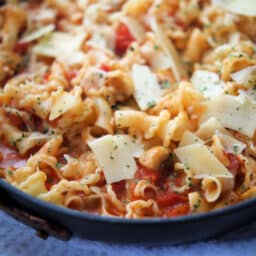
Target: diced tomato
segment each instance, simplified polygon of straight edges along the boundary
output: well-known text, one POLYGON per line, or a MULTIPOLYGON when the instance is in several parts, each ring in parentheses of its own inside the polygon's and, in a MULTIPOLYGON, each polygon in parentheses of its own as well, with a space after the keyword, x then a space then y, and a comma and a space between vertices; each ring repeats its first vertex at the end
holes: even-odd
POLYGON ((178 6, 171 6, 173 7, 169 10, 168 15, 172 17, 174 17, 175 16, 177 12, 178 6))
POLYGON ((183 20, 182 20, 178 17, 176 17, 177 12, 178 10, 178 6, 173 6, 170 10, 168 14, 169 16, 174 18, 174 23, 178 26, 182 28, 186 27, 185 26, 185 24, 183 20))
POLYGON ((241 167, 241 162, 238 157, 239 156, 234 155, 236 154, 231 153, 227 153, 227 156, 229 160, 230 164, 228 167, 229 171, 235 175, 237 174, 241 167))
POLYGON ((188 203, 180 203, 182 204, 178 204, 171 208, 172 209, 167 209, 167 210, 164 215, 167 217, 174 217, 187 215, 189 212, 190 208, 188 203))
POLYGON ((160 172, 153 170, 147 169, 141 166, 140 166, 137 171, 135 175, 136 178, 141 179, 149 180, 153 183, 155 183, 160 177, 160 172))
POLYGON ((69 72, 67 76, 68 76, 68 80, 70 81, 74 78, 78 76, 79 71, 77 70, 73 70, 69 72))
POLYGON ((7 118, 8 118, 13 125, 19 128, 21 128, 23 126, 23 122, 21 118, 18 114, 10 113, 6 113, 7 118))
POLYGON ((15 52, 22 55, 26 53, 28 49, 29 45, 29 43, 23 42, 17 42, 15 45, 14 50, 15 52))
POLYGON ((40 4, 34 1, 33 2, 29 2, 29 9, 32 10, 36 10, 40 8, 40 4))
POLYGON ((161 193, 161 191, 157 196, 157 202, 160 207, 166 207, 181 203, 187 202, 187 198, 185 196, 178 194, 174 192, 169 189, 166 191, 161 193))
POLYGON ((53 171, 51 171, 45 174, 47 175, 47 181, 46 179, 45 185, 48 191, 49 190, 50 190, 53 185, 57 184, 60 180, 56 173, 54 172, 56 171, 51 170, 53 171))
POLYGON ((99 68, 104 71, 107 72, 111 71, 111 68, 106 64, 101 64, 99 68))
POLYGON ((179 187, 180 185, 181 187, 184 182, 184 177, 180 176, 179 177, 175 177, 174 180, 175 185, 179 187))
POLYGON ((182 19, 176 18, 175 19, 175 23, 178 27, 185 28, 185 24, 184 21, 180 20, 182 19))
POLYGON ((126 187, 125 189, 126 184, 125 180, 123 180, 118 182, 112 183, 112 188, 116 194, 118 199, 121 200, 122 200, 123 196, 124 198, 126 187))
POLYGON ((131 33, 130 32, 128 28, 125 24, 121 23, 120 23, 116 29, 115 34, 115 52, 118 56, 122 56, 126 51, 129 46, 135 39, 131 33))
POLYGON ((44 81, 47 81, 45 82, 49 81, 50 73, 51 72, 46 72, 43 77, 44 81))

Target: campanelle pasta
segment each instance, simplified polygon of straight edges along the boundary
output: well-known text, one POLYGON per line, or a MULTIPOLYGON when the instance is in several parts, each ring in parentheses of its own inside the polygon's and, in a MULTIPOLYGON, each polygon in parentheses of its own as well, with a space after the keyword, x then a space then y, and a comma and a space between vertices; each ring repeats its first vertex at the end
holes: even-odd
POLYGON ((256 196, 256 29, 256 4, 251 0, 226 1, 194 0, 144 0, 90 1, 72 0, 58 1, 46 0, 32 1, 8 1, 0 10, 0 158, 0 176, 15 187, 44 201, 73 209, 107 216, 128 218, 171 217, 205 212, 231 205, 256 196))

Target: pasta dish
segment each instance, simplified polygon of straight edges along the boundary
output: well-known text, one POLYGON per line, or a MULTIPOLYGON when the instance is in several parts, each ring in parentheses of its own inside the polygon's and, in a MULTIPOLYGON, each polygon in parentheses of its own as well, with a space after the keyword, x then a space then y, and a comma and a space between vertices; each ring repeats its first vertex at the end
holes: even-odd
POLYGON ((232 205, 256 196, 256 1, 206 0, 65 0, 19 1, 9 0, 0 10, 0 176, 13 186, 44 201, 84 212, 127 218, 172 217, 206 212, 232 205))

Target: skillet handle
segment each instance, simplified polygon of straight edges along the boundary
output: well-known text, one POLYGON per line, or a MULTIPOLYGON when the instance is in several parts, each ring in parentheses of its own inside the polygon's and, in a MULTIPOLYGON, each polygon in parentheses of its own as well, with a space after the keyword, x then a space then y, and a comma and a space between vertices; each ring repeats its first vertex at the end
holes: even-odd
POLYGON ((56 237, 58 239, 66 241, 70 239, 71 237, 71 232, 65 228, 62 227, 58 225, 35 215, 24 209, 17 204, 5 191, 1 190, 0 191, 0 210, 2 210, 12 217, 20 222, 33 228, 36 230, 36 234, 42 239, 47 239, 49 235, 50 236, 56 237))

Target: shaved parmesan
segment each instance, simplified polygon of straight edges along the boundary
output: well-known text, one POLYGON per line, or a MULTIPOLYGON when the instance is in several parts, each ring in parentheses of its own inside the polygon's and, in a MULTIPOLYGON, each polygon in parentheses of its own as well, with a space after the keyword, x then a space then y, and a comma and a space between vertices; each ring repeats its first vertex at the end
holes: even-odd
POLYGON ((206 140, 210 139, 214 135, 216 130, 224 131, 224 127, 215 119, 217 118, 212 117, 200 125, 199 129, 194 133, 202 139, 206 140))
POLYGON ((89 147, 91 148, 94 153, 99 164, 103 170, 106 180, 108 184, 119 181, 127 179, 132 179, 137 169, 136 163, 133 157, 139 157, 143 151, 141 146, 129 135, 107 135, 92 141, 88 143, 89 147))
POLYGON ((170 59, 165 55, 163 51, 159 50, 155 51, 154 52, 154 53, 149 61, 150 61, 150 65, 154 71, 162 70, 170 68, 172 68, 172 63, 170 59))
POLYGON ((204 141, 202 140, 193 133, 189 131, 186 131, 183 136, 179 144, 179 147, 187 146, 188 145, 197 143, 202 144, 204 144, 204 141))
POLYGON ((248 16, 256 16, 256 7, 255 0, 212 0, 213 3, 231 12, 235 12, 234 13, 243 15, 248 16))
POLYGON ((55 101, 51 109, 51 112, 49 118, 50 121, 54 120, 59 117, 66 112, 72 108, 77 104, 77 97, 66 92, 63 92, 55 101))
POLYGON ((81 52, 81 47, 84 40, 87 34, 83 31, 78 31, 74 34, 62 32, 56 32, 52 33, 47 36, 43 37, 39 42, 33 49, 33 52, 38 55, 49 57, 54 57, 62 59, 62 58, 67 59, 74 55, 81 52))
POLYGON ((242 153, 242 151, 246 148, 246 144, 245 144, 238 140, 228 135, 220 133, 221 132, 217 131, 216 134, 220 139, 225 149, 225 151, 231 153, 238 154, 242 153))
POLYGON ((211 117, 215 117, 225 128, 229 128, 233 130, 237 131, 251 138, 253 137, 255 132, 256 126, 256 105, 251 102, 247 97, 243 97, 243 101, 240 96, 225 95, 221 95, 208 101, 207 105, 208 109, 207 110, 202 117, 202 121, 209 119, 211 117))
POLYGON ((158 103, 162 96, 163 92, 160 87, 158 83, 156 75, 152 73, 148 67, 142 65, 134 64, 132 68, 132 77, 134 85, 134 95, 135 99, 139 106, 141 110, 145 110, 153 106, 158 103))
POLYGON ((177 51, 176 51, 175 47, 172 43, 166 36, 164 32, 156 19, 157 18, 152 18, 150 22, 151 22, 151 26, 152 30, 155 34, 159 44, 161 46, 165 53, 167 55, 171 62, 171 66, 175 77, 177 81, 180 81, 183 74, 179 56, 177 51))
POLYGON ((251 66, 234 73, 231 74, 231 78, 238 83, 245 85, 250 87, 256 84, 256 64, 255 66, 251 66))
POLYGON ((41 38, 41 37, 46 35, 53 31, 54 31, 55 27, 55 26, 51 24, 52 25, 49 25, 42 27, 39 29, 28 34, 21 38, 20 42, 25 43, 27 43, 38 39, 41 38))
POLYGON ((217 96, 223 93, 224 89, 224 83, 220 81, 219 76, 215 73, 207 71, 201 70, 197 70, 193 75, 191 81, 194 87, 204 95, 205 97, 210 98, 217 96))
POLYGON ((175 149, 175 153, 179 159, 192 174, 194 178, 200 179, 203 178, 210 176, 219 177, 233 177, 232 175, 220 161, 204 146, 198 143, 197 144, 193 144, 182 147, 175 149))
POLYGON ((252 101, 253 104, 256 104, 256 87, 254 86, 252 87, 248 90, 247 91, 243 90, 239 90, 240 95, 244 96, 242 97, 247 97, 248 99, 252 101))

